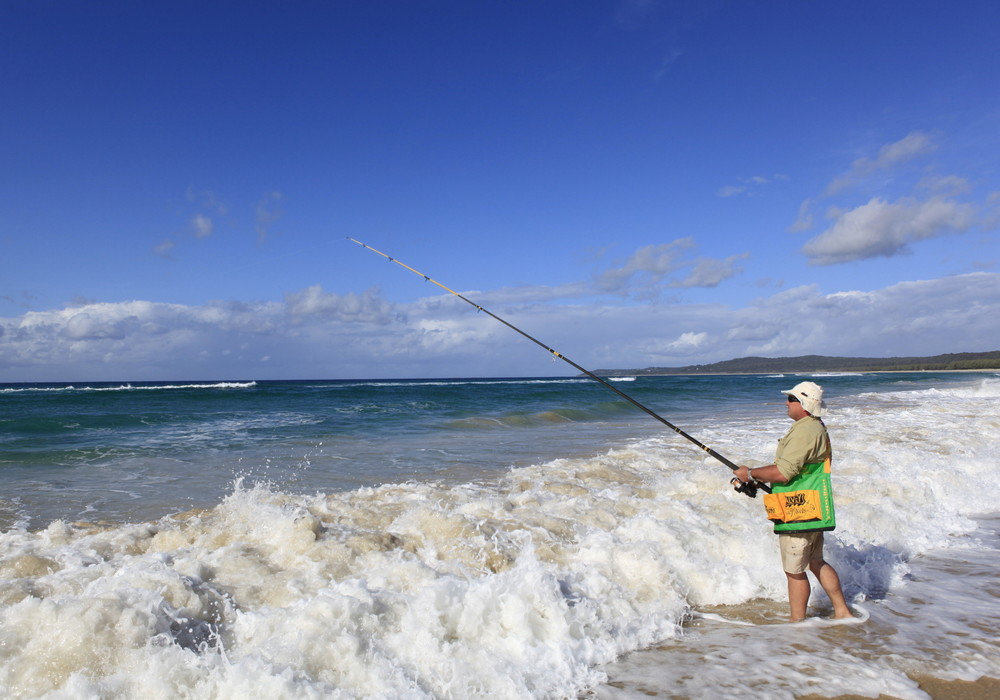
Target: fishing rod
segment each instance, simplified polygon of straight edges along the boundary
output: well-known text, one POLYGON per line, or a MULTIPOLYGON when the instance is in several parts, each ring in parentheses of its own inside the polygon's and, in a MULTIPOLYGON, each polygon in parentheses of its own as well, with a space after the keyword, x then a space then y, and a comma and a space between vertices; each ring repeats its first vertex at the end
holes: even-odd
MULTIPOLYGON (((577 370, 618 395, 686 439, 735 472, 739 466, 671 423, 612 384, 576 363, 529 334, 459 293, 399 260, 349 236, 347 239, 375 253, 432 283, 486 314, 548 351, 553 357, 561 359, 577 370)), ((754 480, 742 483, 734 477, 733 481, 736 491, 745 494, 751 498, 755 497, 758 489, 770 493, 770 487, 764 483, 754 480)))

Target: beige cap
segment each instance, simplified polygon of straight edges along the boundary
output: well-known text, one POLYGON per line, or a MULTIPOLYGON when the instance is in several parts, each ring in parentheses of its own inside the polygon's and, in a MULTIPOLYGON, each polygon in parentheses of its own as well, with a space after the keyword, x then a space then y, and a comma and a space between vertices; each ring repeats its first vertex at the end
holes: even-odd
POLYGON ((822 416, 825 412, 826 405, 823 401, 823 390, 821 386, 813 382, 807 381, 798 384, 790 390, 781 391, 783 394, 795 396, 800 402, 805 410, 812 415, 818 417, 822 416))

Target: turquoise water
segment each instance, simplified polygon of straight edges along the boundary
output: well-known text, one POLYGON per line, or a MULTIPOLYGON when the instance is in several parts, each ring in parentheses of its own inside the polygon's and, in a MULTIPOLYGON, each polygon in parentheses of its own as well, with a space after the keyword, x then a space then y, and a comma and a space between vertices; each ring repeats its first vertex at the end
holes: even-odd
MULTIPOLYGON (((305 698, 632 697, 658 693, 668 697, 795 697, 804 691, 925 699, 912 674, 968 679, 1000 674, 1000 592, 985 586, 959 595, 996 560, 998 512, 994 473, 1000 454, 1000 377, 995 373, 902 373, 805 376, 641 377, 613 384, 735 463, 765 464, 789 423, 780 391, 808 378, 826 387, 839 528, 828 538, 827 557, 839 570, 847 597, 871 617, 860 627, 765 632, 712 621, 712 615, 766 624, 782 617, 786 593, 773 536, 760 503, 731 491, 727 468, 607 389, 584 378, 0 385, 0 690, 5 697, 114 698, 305 698), (796 634, 794 660, 774 654, 773 644, 796 634), (719 658, 691 673, 692 662, 719 658), (787 673, 791 664, 812 674, 787 673)), ((814 594, 812 615, 828 613, 822 593, 814 594)))

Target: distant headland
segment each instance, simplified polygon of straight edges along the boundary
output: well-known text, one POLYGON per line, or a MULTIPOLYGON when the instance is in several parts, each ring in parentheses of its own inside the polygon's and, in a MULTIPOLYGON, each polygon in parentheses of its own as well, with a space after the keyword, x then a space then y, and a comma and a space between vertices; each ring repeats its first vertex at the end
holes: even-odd
POLYGON ((677 367, 649 367, 641 369, 597 369, 594 374, 607 377, 708 374, 746 374, 824 372, 860 372, 985 370, 1000 369, 1000 350, 990 352, 945 354, 925 357, 899 357, 877 358, 855 357, 837 357, 814 355, 772 358, 751 356, 708 364, 677 367))

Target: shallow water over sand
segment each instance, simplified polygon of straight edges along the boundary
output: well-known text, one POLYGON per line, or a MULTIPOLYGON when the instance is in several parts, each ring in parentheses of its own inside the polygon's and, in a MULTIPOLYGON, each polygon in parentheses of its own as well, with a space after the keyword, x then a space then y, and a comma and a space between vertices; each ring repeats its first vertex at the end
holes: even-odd
MULTIPOLYGON (((883 597, 856 603, 856 614, 865 621, 843 625, 827 619, 812 619, 800 624, 787 624, 787 607, 783 602, 754 600, 735 606, 705 606, 695 610, 678 638, 652 649, 632 654, 605 669, 611 682, 593 692, 594 698, 661 697, 667 698, 752 697, 784 698, 858 696, 925 700, 949 697, 993 698, 989 679, 976 684, 946 682, 977 680, 985 674, 1000 675, 1000 646, 996 637, 1000 624, 1000 577, 996 574, 1000 555, 1000 518, 980 520, 981 530, 946 549, 933 550, 911 560, 903 582, 883 597)), ((813 615, 828 616, 831 609, 820 588, 813 593, 813 615)))

